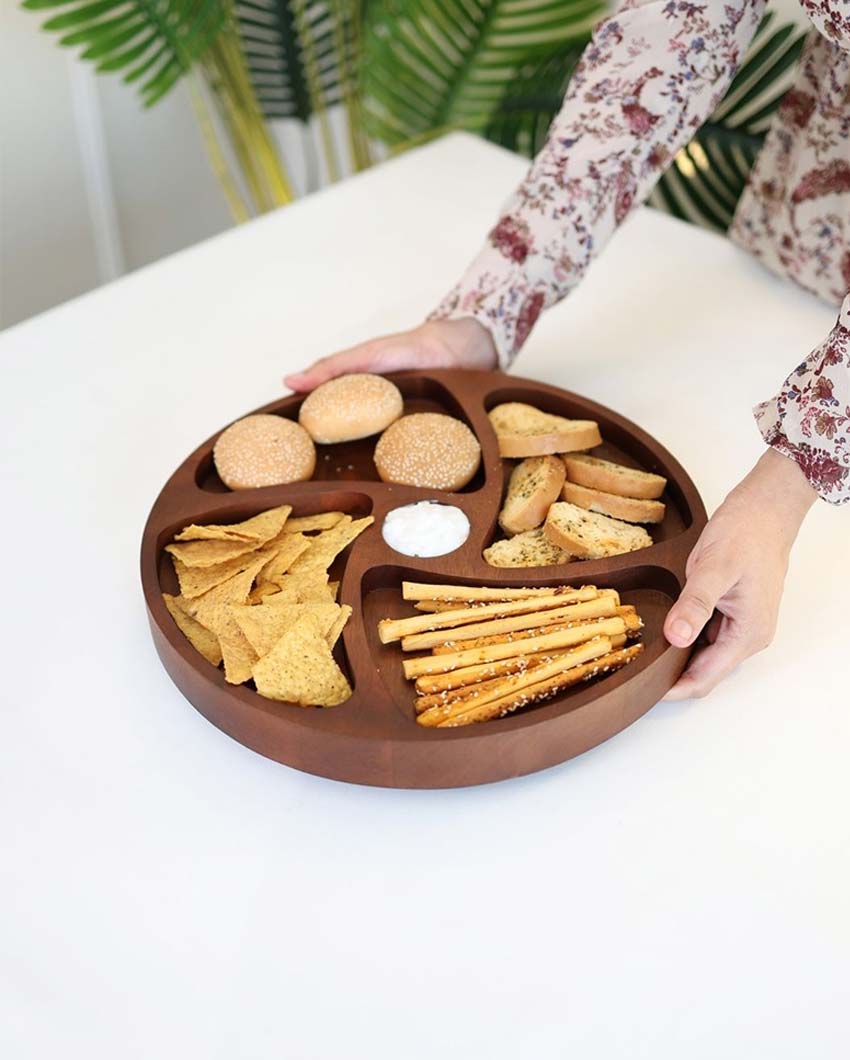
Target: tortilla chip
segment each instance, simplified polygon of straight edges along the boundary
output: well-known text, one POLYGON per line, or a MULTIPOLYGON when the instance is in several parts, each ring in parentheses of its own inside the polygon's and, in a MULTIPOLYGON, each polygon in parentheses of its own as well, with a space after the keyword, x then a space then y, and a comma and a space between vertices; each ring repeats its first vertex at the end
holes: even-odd
POLYGON ((348 605, 340 605, 338 608, 336 617, 334 623, 326 633, 326 639, 330 648, 334 647, 341 634, 343 629, 352 613, 352 608, 348 605))
POLYGON ((375 521, 371 515, 357 520, 341 520, 335 527, 321 533, 311 541, 310 548, 291 565, 289 573, 303 573, 310 570, 328 570, 336 557, 363 531, 375 521))
POLYGON ((338 596, 339 591, 340 583, 339 581, 328 582, 328 589, 333 599, 336 600, 338 596))
POLYGON ((298 621, 302 616, 298 605, 288 605, 284 607, 273 607, 262 605, 231 605, 231 613, 236 623, 260 659, 267 654, 288 629, 298 621))
POLYGON ((279 588, 279 592, 265 597, 263 602, 276 606, 284 604, 307 602, 333 602, 333 598, 327 582, 327 576, 324 572, 316 570, 300 574, 288 573, 278 578, 276 584, 279 588))
POLYGON ((262 542, 235 539, 233 540, 200 540, 168 545, 164 549, 188 568, 206 568, 223 564, 243 557, 261 547, 262 542))
POLYGON ((313 615, 306 614, 281 637, 269 653, 254 665, 253 674, 258 693, 270 699, 305 706, 335 706, 351 696, 351 689, 344 675, 337 665, 313 615))
POLYGON ((281 541, 272 557, 262 569, 258 575, 258 584, 273 582, 286 573, 290 565, 304 552, 310 547, 310 541, 301 534, 280 534, 281 541))
POLYGON ((286 532, 290 533, 323 530, 332 528, 346 516, 343 512, 329 512, 307 516, 293 517, 289 519, 285 527, 286 532))
POLYGON ((186 608, 191 616, 196 616, 199 608, 212 604, 245 604, 250 593, 255 577, 268 558, 260 555, 251 566, 220 583, 201 595, 186 600, 186 608))
POLYGON ((243 683, 251 678, 253 666, 258 660, 258 656, 242 632, 231 613, 231 605, 220 602, 210 602, 198 608, 197 620, 217 636, 221 649, 225 671, 225 678, 228 683, 237 684, 243 683))
POLYGON ((240 523, 223 525, 189 526, 175 536, 175 541, 180 543, 167 545, 165 549, 188 567, 205 567, 220 564, 258 548, 268 543, 279 535, 291 511, 291 506, 285 505, 269 510, 240 523))
POLYGON ((261 604, 266 598, 280 593, 280 587, 275 583, 264 583, 256 586, 249 595, 247 601, 248 605, 261 604))
POLYGON ((282 505, 263 512, 243 522, 229 526, 229 530, 254 537, 262 543, 269 542, 280 533, 287 521, 292 510, 291 505, 282 505))
POLYGON ((307 612, 317 619, 322 636, 327 636, 338 620, 339 607, 335 604, 322 602, 305 604, 297 603, 274 607, 268 604, 255 606, 231 606, 231 613, 242 631, 260 658, 267 654, 292 625, 301 620, 307 612))
POLYGON ((220 540, 258 542, 257 538, 250 534, 245 534, 235 530, 229 525, 211 525, 203 526, 192 524, 175 535, 174 541, 181 542, 199 540, 220 540))
POLYGON ((178 627, 197 651, 214 666, 218 666, 222 659, 222 653, 217 635, 199 622, 183 609, 181 597, 175 597, 170 594, 163 593, 163 599, 168 610, 178 627))

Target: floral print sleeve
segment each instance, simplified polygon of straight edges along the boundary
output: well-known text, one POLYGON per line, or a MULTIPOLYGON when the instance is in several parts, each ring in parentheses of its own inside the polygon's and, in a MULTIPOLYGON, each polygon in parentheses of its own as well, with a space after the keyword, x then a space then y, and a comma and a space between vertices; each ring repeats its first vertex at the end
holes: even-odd
POLYGON ((520 186, 508 201, 484 248, 432 316, 444 318, 473 316, 491 331, 502 367, 507 367, 523 344, 542 310, 560 300, 580 281, 590 263, 628 213, 647 197, 664 168, 704 121, 724 93, 758 25, 765 0, 628 0, 615 16, 600 22, 572 77, 562 109, 552 123, 546 143, 520 186))
POLYGON ((837 323, 826 339, 787 379, 778 395, 755 408, 757 422, 766 442, 795 461, 823 499, 836 503, 850 502, 850 293, 843 302, 837 323))

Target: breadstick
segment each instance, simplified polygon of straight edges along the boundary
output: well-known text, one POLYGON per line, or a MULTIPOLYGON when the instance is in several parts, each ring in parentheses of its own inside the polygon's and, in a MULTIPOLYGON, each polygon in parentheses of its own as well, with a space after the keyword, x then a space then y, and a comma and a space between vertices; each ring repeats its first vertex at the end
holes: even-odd
MULTIPOLYGON (((464 649, 518 641, 540 634, 540 627, 530 627, 506 633, 483 636, 462 641, 464 649)), ((634 637, 642 629, 643 624, 633 605, 624 605, 615 608, 615 615, 622 618, 626 625, 626 632, 634 637)), ((433 646, 432 651, 435 655, 455 653, 458 649, 457 639, 448 639, 433 646)), ((546 626, 546 632, 551 633, 573 627, 578 622, 572 621, 546 626)), ((447 631, 446 636, 450 638, 454 636, 453 631, 447 631)), ((580 623, 588 620, 579 618, 580 623)), ((603 616, 600 621, 604 620, 608 616, 603 616)))
MULTIPOLYGON (((422 600, 414 603, 414 608, 417 610, 430 613, 441 613, 459 609, 459 603, 455 601, 422 600)), ((603 596, 615 594, 615 590, 599 590, 597 594, 597 598, 603 596)), ((480 607, 483 602, 469 601, 467 607, 480 607)), ((631 606, 628 608, 633 612, 635 607, 631 606)))
POLYGON ((478 709, 492 702, 496 702, 510 696, 516 697, 524 690, 606 654, 611 652, 610 641, 605 637, 598 637, 554 658, 527 672, 518 673, 486 682, 484 686, 472 686, 465 695, 450 702, 433 707, 417 716, 417 722, 423 726, 435 727, 471 709, 478 709))
POLYGON ((549 595, 555 592, 573 592, 581 595, 576 598, 583 600, 593 599, 596 595, 595 586, 585 586, 579 589, 573 589, 569 586, 529 588, 495 588, 454 585, 436 585, 404 581, 402 585, 403 599, 410 600, 461 601, 502 601, 549 595))
POLYGON ((462 667, 493 662, 503 659, 515 657, 519 654, 531 654, 541 651, 563 651, 597 636, 618 635, 624 633, 625 627, 622 619, 615 617, 604 623, 590 623, 573 627, 554 634, 545 634, 524 641, 520 653, 514 643, 500 644, 443 655, 428 655, 402 660, 405 677, 410 680, 425 675, 449 673, 462 667))
MULTIPOLYGON (((442 691, 418 695, 414 703, 416 714, 422 713, 429 708, 467 696, 472 692, 478 693, 486 688, 492 680, 537 667, 567 653, 549 651, 520 656, 474 667, 467 667, 447 675, 436 675, 449 680, 454 679, 454 683, 446 685, 442 691)), ((417 691, 419 691, 419 681, 425 681, 430 679, 424 676, 417 681, 417 691)), ((615 638, 610 638, 613 647, 615 638)))
MULTIPOLYGON (((574 590, 554 590, 549 594, 537 597, 467 607, 439 614, 424 614, 402 619, 383 619, 378 624, 379 638, 383 644, 394 642, 406 636, 480 621, 484 617, 504 617, 555 608, 574 603, 579 606, 574 590)), ((593 596, 597 595, 594 589, 593 596)))
MULTIPOLYGON (((421 700, 433 695, 439 696, 477 683, 532 667, 563 653, 565 649, 551 649, 534 652, 526 652, 503 659, 457 668, 446 673, 426 674, 416 678, 415 687, 421 700)), ((603 620, 602 630, 594 623, 595 635, 606 635, 614 649, 618 649, 626 645, 626 635, 606 632, 606 623, 612 620, 603 620)), ((585 641, 593 637, 584 637, 585 641)))
MULTIPOLYGON (((455 601, 421 600, 414 603, 414 608, 419 611, 431 613, 440 613, 453 610, 458 610, 460 606, 459 602, 455 601)), ((486 601, 467 601, 469 607, 479 606, 486 601)))
MULTIPOLYGON (((490 634, 501 634, 574 620, 613 616, 616 610, 615 597, 602 596, 597 599, 582 603, 571 604, 565 607, 557 607, 529 614, 521 614, 503 618, 495 617, 483 622, 475 622, 475 611, 485 608, 472 609, 463 613, 473 615, 460 628, 452 628, 449 633, 440 629, 404 636, 401 642, 402 650, 407 651, 431 648, 438 644, 460 642, 490 634)), ((449 614, 438 616, 422 616, 428 618, 449 618, 449 614)))
MULTIPOLYGON (((512 692, 499 699, 481 705, 475 704, 463 712, 455 713, 438 723, 438 727, 456 727, 491 720, 509 713, 519 708, 545 699, 579 682, 610 673, 632 662, 643 651, 643 644, 639 643, 630 647, 604 655, 590 662, 573 668, 563 673, 531 685, 517 692, 512 692)), ((416 718, 420 723, 423 716, 416 718)))

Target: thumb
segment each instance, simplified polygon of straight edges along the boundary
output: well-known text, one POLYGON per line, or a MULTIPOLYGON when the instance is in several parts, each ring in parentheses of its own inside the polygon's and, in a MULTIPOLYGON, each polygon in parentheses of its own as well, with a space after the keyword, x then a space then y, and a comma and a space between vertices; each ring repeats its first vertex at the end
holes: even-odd
POLYGON ((284 384, 291 389, 297 391, 311 391, 321 384, 342 374, 367 371, 374 367, 375 355, 368 343, 319 359, 306 370, 288 375, 284 377, 284 384))
POLYGON ((671 644, 678 647, 687 647, 693 643, 703 628, 709 621, 719 600, 728 592, 735 580, 734 573, 715 558, 695 565, 678 599, 669 612, 664 624, 664 634, 671 644))

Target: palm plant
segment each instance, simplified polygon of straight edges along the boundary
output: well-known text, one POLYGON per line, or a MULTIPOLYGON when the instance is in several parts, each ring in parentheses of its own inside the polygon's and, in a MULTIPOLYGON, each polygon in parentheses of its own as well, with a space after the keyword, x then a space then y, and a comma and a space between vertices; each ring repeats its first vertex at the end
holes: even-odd
POLYGON ((224 128, 231 152, 238 161, 245 187, 257 212, 291 201, 294 194, 255 94, 245 61, 231 0, 24 0, 23 7, 35 11, 61 10, 47 20, 42 28, 60 34, 59 44, 82 49, 81 57, 93 63, 98 73, 120 73, 127 84, 137 84, 143 104, 151 107, 170 91, 179 80, 187 78, 193 105, 214 167, 237 221, 247 218, 251 211, 233 175, 219 137, 219 129, 224 128), (216 115, 211 115, 207 99, 212 98, 216 115))
MULTIPOLYGON (((539 149, 593 25, 606 10, 605 0, 23 0, 32 10, 63 8, 44 28, 62 33, 60 44, 78 46, 100 72, 121 72, 128 83, 138 83, 144 104, 153 105, 182 77, 186 77, 213 163, 238 219, 250 213, 239 186, 246 187, 255 212, 290 201, 293 193, 267 122, 293 118, 303 125, 311 151, 320 146, 331 181, 347 167, 359 170, 371 164, 377 143, 396 151, 452 129, 468 129, 529 156, 539 149), (330 113, 340 107, 344 113, 345 143, 334 136, 330 113), (238 162, 241 182, 229 171, 228 154, 238 162), (225 150, 217 133, 224 128, 230 151, 225 150), (215 104, 212 116, 205 104, 208 97, 215 104)), ((804 37, 792 25, 778 27, 768 14, 727 96, 658 184, 651 201, 681 217, 718 230, 727 228, 770 120, 787 86, 804 37)))

